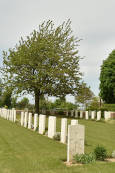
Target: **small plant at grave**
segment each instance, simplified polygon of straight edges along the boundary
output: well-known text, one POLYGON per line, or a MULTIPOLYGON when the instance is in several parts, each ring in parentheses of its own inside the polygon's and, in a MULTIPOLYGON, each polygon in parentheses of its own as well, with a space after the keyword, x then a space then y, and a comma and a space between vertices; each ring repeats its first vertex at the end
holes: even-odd
POLYGON ((47 132, 46 130, 45 135, 48 136, 48 131, 47 132))
POLYGON ((57 141, 60 141, 60 132, 58 132, 54 135, 53 139, 57 141))
POLYGON ((43 134, 44 136, 46 132, 44 130, 43 134))
POLYGON ((112 158, 115 158, 115 149, 112 153, 112 158))
POLYGON ((94 153, 96 157, 96 160, 99 160, 104 161, 105 159, 106 157, 107 159, 107 151, 103 146, 99 146, 99 145, 94 149, 94 153))
POLYGON ((8 106, 6 105, 3 107, 6 109, 8 109, 8 106))
POLYGON ((87 154, 77 154, 74 156, 74 160, 78 163, 86 164, 90 163, 95 162, 96 158, 94 153, 91 153, 87 154))
POLYGON ((38 128, 40 127, 36 127, 35 132, 38 132, 38 128))

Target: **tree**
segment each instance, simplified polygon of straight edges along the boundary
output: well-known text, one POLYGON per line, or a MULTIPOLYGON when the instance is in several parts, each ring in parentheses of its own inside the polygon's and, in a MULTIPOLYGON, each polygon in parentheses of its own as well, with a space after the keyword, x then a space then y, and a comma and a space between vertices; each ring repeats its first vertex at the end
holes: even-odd
POLYGON ((17 100, 18 96, 13 96, 11 99, 11 105, 14 109, 17 105, 17 100))
POLYGON ((115 51, 114 49, 107 59, 103 61, 103 63, 101 67, 100 80, 100 97, 102 98, 105 103, 115 103, 115 51))
POLYGON ((63 109, 70 110, 75 109, 78 107, 76 105, 70 102, 66 102, 66 99, 64 98, 59 98, 57 99, 56 99, 54 103, 52 104, 54 104, 54 108, 63 109))
POLYGON ((29 99, 25 97, 22 99, 22 100, 17 103, 17 107, 21 109, 23 108, 27 108, 29 104, 29 99))
POLYGON ((100 108, 100 101, 99 97, 93 97, 88 107, 89 110, 99 110, 100 108))
POLYGON ((11 88, 6 86, 6 88, 3 87, 3 82, 0 78, 0 107, 7 106, 7 107, 11 107, 11 103, 12 89, 11 88))
POLYGON ((0 78, 0 108, 2 105, 2 99, 3 87, 2 80, 0 78))
POLYGON ((49 20, 50 21, 44 22, 39 26, 39 31, 34 30, 24 41, 23 37, 16 46, 12 49, 7 52, 3 52, 3 67, 1 70, 4 77, 4 81, 5 85, 11 86, 15 89, 17 93, 25 93, 25 92, 34 94, 35 98, 35 111, 39 114, 39 101, 41 96, 45 94, 49 96, 64 96, 68 94, 76 94, 79 86, 79 81, 81 77, 81 74, 79 70, 79 62, 80 58, 78 55, 78 43, 80 40, 72 35, 71 25, 71 21, 69 20, 61 25, 55 28, 53 22, 49 20))
POLYGON ((1 106, 7 106, 9 109, 11 106, 11 99, 12 93, 11 88, 6 88, 6 90, 4 90, 3 94, 2 92, 1 101, 1 106))
POLYGON ((79 103, 83 105, 83 108, 84 106, 86 110, 88 104, 92 99, 94 96, 93 92, 91 91, 90 87, 87 86, 86 83, 82 82, 79 88, 78 94, 77 94, 75 98, 77 103, 79 103))

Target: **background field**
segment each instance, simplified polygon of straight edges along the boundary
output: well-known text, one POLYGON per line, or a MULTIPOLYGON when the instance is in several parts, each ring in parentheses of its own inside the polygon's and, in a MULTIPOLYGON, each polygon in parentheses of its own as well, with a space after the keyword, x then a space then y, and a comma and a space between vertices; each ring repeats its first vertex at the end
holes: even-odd
MULTIPOLYGON (((62 144, 47 137, 32 131, 19 126, 19 124, 15 124, 4 119, 0 118, 0 173, 61 173, 115 173, 115 163, 99 162, 94 163, 81 166, 66 167, 64 163, 66 159, 66 145, 62 144)), ((109 123, 91 121, 91 120, 85 121, 87 120, 79 120, 79 123, 85 125, 85 152, 92 152, 96 145, 101 144, 106 147, 109 155, 115 148, 115 122, 114 120, 107 122, 109 123)), ((60 131, 60 123, 61 121, 59 117, 57 120, 57 131, 60 131)), ((70 123, 70 118, 67 122, 70 123)))

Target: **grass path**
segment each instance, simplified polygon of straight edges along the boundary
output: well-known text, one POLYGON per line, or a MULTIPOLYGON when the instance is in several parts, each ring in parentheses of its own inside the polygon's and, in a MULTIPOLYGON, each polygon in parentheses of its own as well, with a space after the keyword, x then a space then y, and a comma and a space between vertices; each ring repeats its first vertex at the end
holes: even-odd
MULTIPOLYGON (((37 133, 19 126, 19 125, 13 123, 6 120, 0 118, 0 173, 114 173, 115 171, 115 163, 113 163, 97 162, 92 164, 88 164, 83 166, 66 167, 63 162, 66 158, 66 145, 61 144, 37 133)), ((82 120, 80 120, 80 123, 85 125, 86 129, 86 144, 85 148, 86 152, 90 152, 94 149, 97 144, 102 144, 106 147, 109 152, 112 152, 112 150, 115 150, 115 123, 111 124, 107 123, 90 121, 82 120)), ((58 118, 57 125, 57 130, 60 130, 60 121, 58 118)))

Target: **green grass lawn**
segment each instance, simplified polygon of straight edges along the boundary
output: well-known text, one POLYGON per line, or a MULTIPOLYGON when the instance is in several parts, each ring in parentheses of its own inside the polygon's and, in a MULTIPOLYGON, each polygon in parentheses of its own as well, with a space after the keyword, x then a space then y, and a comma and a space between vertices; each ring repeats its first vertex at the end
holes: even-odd
MULTIPOLYGON (((115 173, 115 163, 99 162, 98 161, 92 164, 82 165, 84 166, 78 166, 66 167, 64 163, 66 159, 66 145, 62 144, 47 137, 32 131, 19 126, 19 124, 15 124, 9 121, 0 118, 0 173, 115 173)), ((115 148, 115 122, 111 121, 107 123, 101 122, 97 122, 88 120, 79 120, 79 124, 84 124, 86 129, 85 134, 86 137, 85 142, 86 143, 85 148, 85 152, 92 152, 95 147, 99 144, 104 145, 110 154, 115 148)), ((60 131, 60 118, 58 118, 57 123, 57 131, 60 131)), ((70 118, 69 121, 70 123, 70 118)))

